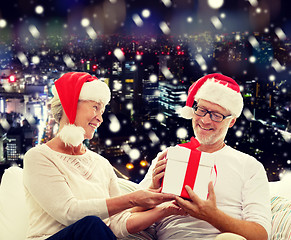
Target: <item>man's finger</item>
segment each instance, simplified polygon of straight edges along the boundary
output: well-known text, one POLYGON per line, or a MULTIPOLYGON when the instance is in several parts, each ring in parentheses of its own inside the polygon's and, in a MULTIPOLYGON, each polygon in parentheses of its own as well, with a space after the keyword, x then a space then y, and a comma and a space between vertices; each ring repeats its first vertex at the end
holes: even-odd
POLYGON ((163 172, 160 173, 155 176, 156 177, 158 181, 162 179, 165 173, 163 172))
POLYGON ((161 192, 161 189, 163 188, 159 187, 158 189, 148 189, 148 191, 152 192, 157 193, 161 192))
POLYGON ((188 200, 184 200, 183 198, 177 196, 176 199, 176 201, 179 207, 183 208, 185 211, 191 210, 191 204, 188 200))
POLYGON ((163 159, 158 162, 157 163, 154 170, 154 173, 157 173, 163 170, 164 169, 165 169, 166 164, 167 160, 165 159, 163 159))
POLYGON ((191 187, 187 185, 186 184, 185 188, 187 191, 187 192, 189 195, 192 201, 196 203, 200 200, 197 194, 195 194, 191 187))
POLYGON ((166 157, 167 153, 167 150, 163 151, 160 155, 159 153, 158 159, 162 159, 166 157))
POLYGON ((209 200, 214 199, 215 199, 215 195, 213 183, 211 180, 208 185, 208 193, 209 191, 208 199, 211 199, 209 200))
POLYGON ((162 172, 154 176, 153 177, 153 182, 156 184, 154 185, 161 186, 161 181, 164 176, 164 172, 162 172))

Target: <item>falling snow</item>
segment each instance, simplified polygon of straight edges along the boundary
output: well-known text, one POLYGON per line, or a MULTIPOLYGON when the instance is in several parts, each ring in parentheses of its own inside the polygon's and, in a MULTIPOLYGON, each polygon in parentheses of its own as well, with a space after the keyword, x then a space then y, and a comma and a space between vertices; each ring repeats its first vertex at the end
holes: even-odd
POLYGON ((119 120, 115 117, 117 116, 111 115, 109 117, 110 123, 109 128, 111 132, 118 132, 120 130, 121 126, 119 120))
MULTIPOLYGON (((275 0, 272 5, 255 0, 228 3, 222 0, 206 0, 198 4, 194 1, 174 1, 170 0, 152 1, 145 5, 142 1, 110 0, 87 4, 71 1, 57 8, 49 2, 41 5, 32 1, 28 3, 27 10, 19 3, 5 12, 4 6, 0 8, 0 65, 1 76, 9 71, 15 73, 16 82, 1 78, 1 88, 6 93, 20 93, 39 82, 41 86, 45 86, 42 94, 37 93, 31 96, 35 102, 41 102, 45 106, 50 97, 51 85, 57 76, 68 71, 87 71, 108 82, 112 92, 112 99, 104 114, 104 121, 95 135, 98 142, 96 149, 109 158, 115 159, 110 153, 116 153, 116 164, 128 165, 133 174, 136 168, 137 179, 146 173, 147 165, 141 166, 138 162, 145 160, 150 163, 157 153, 182 141, 187 141, 193 134, 191 123, 178 119, 170 113, 182 107, 187 99, 187 87, 200 77, 208 73, 220 72, 235 78, 239 83, 244 97, 245 107, 241 116, 230 130, 226 142, 230 145, 254 156, 265 165, 270 178, 291 168, 290 151, 291 136, 290 131, 290 57, 290 17, 282 15, 287 8, 283 0, 280 12, 275 0), (163 81, 173 87, 186 85, 175 97, 176 105, 172 105, 162 101, 163 89, 159 85, 163 81), (142 79, 143 85, 135 85, 138 79, 142 79), (20 72, 25 75, 20 84, 20 72), (120 157, 125 154, 125 160, 120 157)), ((0 125, 5 133, 17 125, 4 117, 2 96, 0 94, 0 125)), ((34 116, 26 112, 20 116, 32 125, 37 124, 34 116)), ((11 109, 21 102, 4 102, 11 109)), ((44 131, 45 123, 41 122, 39 131, 44 131)), ((52 126, 52 133, 57 131, 56 126, 52 126)), ((41 110, 38 115, 43 116, 41 110)), ((170 89, 167 94, 172 94, 170 89)))
POLYGON ((161 22, 160 21, 159 26, 163 33, 167 35, 171 33, 169 32, 171 32, 169 27, 166 22, 161 22))

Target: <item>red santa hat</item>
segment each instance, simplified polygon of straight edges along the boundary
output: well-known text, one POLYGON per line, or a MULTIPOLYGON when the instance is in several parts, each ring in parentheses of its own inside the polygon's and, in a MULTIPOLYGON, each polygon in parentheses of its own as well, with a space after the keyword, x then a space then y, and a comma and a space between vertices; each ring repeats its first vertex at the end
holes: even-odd
POLYGON ((240 88, 236 81, 231 78, 221 74, 215 73, 214 74, 210 74, 203 77, 198 80, 191 85, 188 91, 188 96, 186 102, 186 106, 179 110, 180 115, 184 118, 189 119, 193 118, 194 113, 193 108, 194 101, 198 101, 199 99, 203 99, 217 104, 230 111, 233 116, 239 117, 242 111, 243 107, 243 100, 242 96, 240 92, 240 88))
POLYGON ((110 90, 106 83, 87 73, 83 72, 70 72, 65 74, 57 80, 56 80, 52 89, 54 96, 59 98, 65 113, 69 120, 69 124, 64 126, 58 134, 62 141, 66 144, 74 146, 77 146, 83 142, 84 138, 85 130, 81 127, 74 124, 76 116, 77 109, 77 105, 79 100, 90 100, 98 102, 102 102, 106 106, 110 100, 111 95, 110 90))

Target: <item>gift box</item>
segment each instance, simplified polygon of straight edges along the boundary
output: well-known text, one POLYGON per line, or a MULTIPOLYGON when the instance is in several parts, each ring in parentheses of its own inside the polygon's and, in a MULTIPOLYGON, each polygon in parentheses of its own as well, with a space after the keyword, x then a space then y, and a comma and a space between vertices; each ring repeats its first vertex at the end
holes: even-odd
POLYGON ((185 188, 186 185, 190 186, 195 193, 202 199, 206 200, 208 195, 208 185, 211 180, 214 166, 213 160, 203 157, 200 150, 195 149, 191 149, 183 147, 178 146, 174 147, 169 147, 167 154, 167 163, 163 180, 162 187, 162 193, 171 193, 180 196, 184 198, 190 199, 190 198, 185 188))

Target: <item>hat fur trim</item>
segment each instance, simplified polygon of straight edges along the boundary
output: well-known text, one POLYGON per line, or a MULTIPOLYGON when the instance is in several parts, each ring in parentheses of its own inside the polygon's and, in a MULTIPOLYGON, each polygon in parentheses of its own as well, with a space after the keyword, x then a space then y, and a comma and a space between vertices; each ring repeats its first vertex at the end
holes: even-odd
POLYGON ((80 90, 79 100, 91 100, 97 102, 101 102, 105 105, 107 105, 109 102, 111 97, 111 93, 109 88, 107 84, 100 80, 96 80, 89 82, 85 82, 82 87, 81 92, 80 90))
POLYGON ((230 111, 232 115, 236 116, 234 117, 239 117, 242 111, 243 107, 243 99, 241 93, 234 90, 229 87, 228 84, 225 85, 214 79, 208 79, 199 89, 196 95, 195 96, 195 100, 198 101, 199 99, 203 99, 214 103, 217 104, 230 111))
MULTIPOLYGON (((111 97, 111 93, 109 88, 108 85, 100 80, 96 80, 89 82, 85 82, 82 87, 79 96, 79 100, 90 100, 98 102, 102 102, 105 106, 106 105, 109 103, 111 97)), ((52 88, 52 94, 57 97, 59 98, 58 92, 57 91, 55 85, 53 85, 52 88)))
POLYGON ((75 147, 79 146, 84 140, 84 137, 85 131, 82 127, 74 125, 75 124, 68 124, 64 126, 57 135, 65 144, 67 147, 67 145, 75 147))

